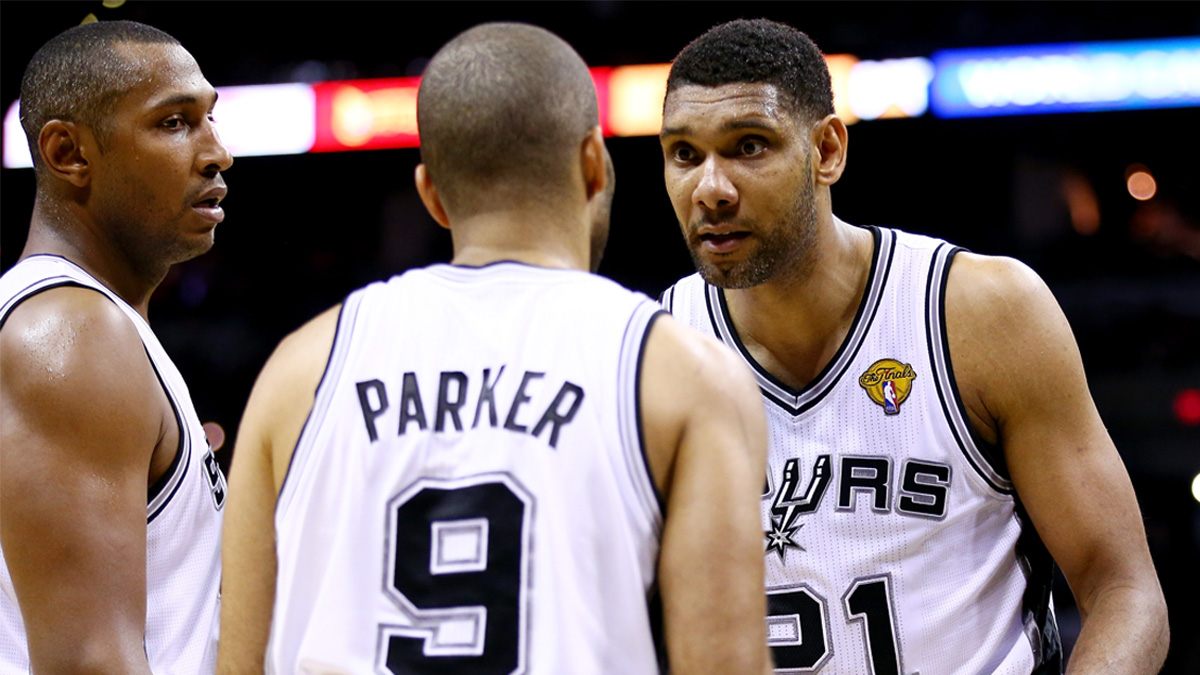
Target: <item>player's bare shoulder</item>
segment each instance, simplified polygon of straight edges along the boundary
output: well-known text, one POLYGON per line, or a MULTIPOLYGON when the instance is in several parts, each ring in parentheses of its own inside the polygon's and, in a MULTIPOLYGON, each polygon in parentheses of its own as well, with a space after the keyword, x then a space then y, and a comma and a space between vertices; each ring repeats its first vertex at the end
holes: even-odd
POLYGON ((257 438, 258 445, 271 453, 276 471, 276 487, 281 484, 297 440, 309 413, 330 356, 338 325, 341 307, 340 303, 317 316, 283 339, 269 358, 258 378, 248 404, 241 434, 246 440, 257 438))
POLYGON ((1013 258, 961 252, 955 257, 946 283, 945 324, 956 383, 976 429, 991 443, 997 440, 996 419, 1009 398, 1019 397, 1040 374, 1047 377, 1062 365, 1073 366, 1080 359, 1070 327, 1051 291, 1037 273, 1025 264, 1013 258))
POLYGON ((0 369, 3 373, 3 406, 6 418, 17 414, 24 432, 87 436, 100 444, 102 431, 110 428, 114 434, 147 442, 146 449, 154 448, 173 416, 135 325, 116 304, 95 290, 76 287, 62 287, 41 292, 15 307, 0 330, 0 369))
POLYGON ((657 382, 652 379, 647 384, 670 386, 677 389, 675 399, 692 405, 711 400, 704 395, 724 392, 731 396, 757 401, 757 388, 749 371, 730 349, 715 339, 687 326, 670 315, 663 314, 656 321, 647 343, 646 372, 650 377, 661 374, 666 382, 657 382))
POLYGON ((764 426, 762 409, 756 385, 745 365, 725 346, 713 338, 702 334, 664 313, 655 322, 646 343, 640 386, 643 423, 652 472, 657 482, 662 488, 673 463, 673 453, 689 429, 696 434, 705 423, 717 426, 732 423, 739 431, 764 426))

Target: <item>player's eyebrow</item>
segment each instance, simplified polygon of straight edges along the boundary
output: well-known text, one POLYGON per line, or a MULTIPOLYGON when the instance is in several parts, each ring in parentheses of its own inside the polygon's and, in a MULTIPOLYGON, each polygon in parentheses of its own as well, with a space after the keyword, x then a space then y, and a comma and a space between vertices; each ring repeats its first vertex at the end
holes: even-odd
MULTIPOLYGON (((748 129, 753 129, 765 131, 773 131, 776 127, 761 118, 743 118, 730 120, 722 124, 718 130, 719 133, 726 133, 733 131, 748 129)), ((664 127, 660 133, 660 139, 680 135, 688 135, 692 133, 691 127, 687 125, 672 127, 664 127)))
MULTIPOLYGON (((179 93, 168 97, 160 101, 156 102, 153 106, 154 108, 167 107, 179 105, 191 105, 201 103, 206 97, 197 95, 192 93, 179 93)), ((211 93, 211 99, 213 105, 220 95, 214 89, 211 93)))

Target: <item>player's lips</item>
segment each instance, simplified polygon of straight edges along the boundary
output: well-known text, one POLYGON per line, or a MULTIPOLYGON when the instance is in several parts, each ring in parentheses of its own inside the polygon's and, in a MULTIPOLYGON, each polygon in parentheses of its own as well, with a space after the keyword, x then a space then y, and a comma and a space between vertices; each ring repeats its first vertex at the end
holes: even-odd
POLYGON ((223 186, 218 186, 210 189, 201 194, 199 200, 193 204, 192 208, 203 218, 215 223, 219 223, 223 221, 224 217, 224 212, 220 205, 220 203, 224 198, 227 193, 227 188, 223 186))
POLYGON ((751 233, 726 226, 714 226, 700 229, 697 234, 700 241, 700 247, 704 250, 716 253, 728 253, 737 248, 745 239, 749 237, 751 233))

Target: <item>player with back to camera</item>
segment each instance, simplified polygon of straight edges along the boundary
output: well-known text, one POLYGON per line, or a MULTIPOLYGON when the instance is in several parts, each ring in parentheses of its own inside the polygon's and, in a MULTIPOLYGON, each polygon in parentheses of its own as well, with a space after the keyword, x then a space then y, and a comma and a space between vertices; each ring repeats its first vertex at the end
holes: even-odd
POLYGON ((284 340, 263 369, 247 407, 232 463, 220 672, 317 673, 650 673, 660 668, 658 625, 665 627, 666 656, 677 673, 767 672, 757 503, 765 453, 764 423, 750 374, 727 349, 670 319, 653 301, 588 272, 604 245, 612 183, 591 78, 583 61, 566 43, 544 29, 518 24, 483 24, 461 34, 437 52, 423 75, 418 101, 422 162, 414 175, 421 198, 436 221, 451 230, 453 262, 419 269, 361 289, 284 340))
POLYGON ((28 239, 18 263, 0 278, 0 543, 0 674, 36 672, 204 673, 215 669, 219 605, 221 513, 226 488, 183 380, 146 322, 150 296, 172 266, 210 249, 226 189, 221 174, 233 161, 217 137, 211 116, 217 96, 190 54, 171 35, 139 23, 118 21, 75 26, 47 42, 27 65, 21 87, 21 117, 34 161, 37 190, 28 239))
MULTIPOLYGON (((669 75, 661 137, 666 185, 699 273, 679 281, 660 298, 673 315, 734 347, 756 374, 769 422, 768 481, 762 504, 771 642, 778 672, 907 674, 1060 672, 1063 658, 1050 600, 1052 565, 1061 565, 1084 618, 1068 672, 1154 673, 1164 661, 1168 640, 1166 613, 1130 480, 1092 402, 1071 330, 1047 287, 1031 270, 1016 260, 972 254, 938 240, 887 228, 851 226, 832 215, 831 188, 845 170, 848 131, 833 109, 828 70, 816 45, 798 30, 775 22, 739 20, 715 27, 680 52, 669 75)), ((936 158, 936 142, 913 156, 936 158)), ((930 158, 931 181, 939 168, 930 158)))

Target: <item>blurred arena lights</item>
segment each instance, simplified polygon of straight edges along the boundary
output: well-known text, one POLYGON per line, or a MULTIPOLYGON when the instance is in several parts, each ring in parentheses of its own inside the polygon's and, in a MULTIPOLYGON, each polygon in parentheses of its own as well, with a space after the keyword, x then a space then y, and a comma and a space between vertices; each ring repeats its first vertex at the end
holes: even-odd
POLYGON ((1200 474, 1197 474, 1194 478, 1191 485, 1192 494, 1194 498, 1197 502, 1200 502, 1200 474))
MULTIPOLYGON (((661 128, 662 110, 670 64, 651 64, 615 68, 609 73, 607 82, 608 96, 606 133, 619 136, 657 135, 661 128)), ((601 87, 597 86, 598 96, 601 87)))
POLYGON ((1157 183, 1147 167, 1140 164, 1132 164, 1125 170, 1127 190, 1132 197, 1140 201, 1146 201, 1154 197, 1157 191, 1157 183))
POLYGON ((304 84, 278 84, 272 85, 226 87, 219 88, 219 99, 214 115, 223 142, 230 148, 238 148, 234 155, 241 156, 298 154, 308 152, 314 144, 314 127, 309 121, 315 117, 315 95, 312 87, 304 84), (287 110, 288 114, 275 115, 270 124, 266 123, 264 112, 273 110, 287 110))
POLYGON ((1200 425, 1200 389, 1183 389, 1176 395, 1173 406, 1175 415, 1178 420, 1185 425, 1192 426, 1200 425))
POLYGON ((941 50, 933 54, 935 73, 932 89, 933 114, 947 118, 1173 107, 1200 105, 1200 36, 1118 42, 1073 43, 970 49, 941 50))
MULTIPOLYGON (((931 110, 935 116, 948 118, 1057 112, 1200 106, 1200 36, 1124 42, 1041 45, 938 51, 931 60, 923 57, 863 61, 851 54, 827 54, 837 112, 846 122, 920 116, 931 110)), ((333 81, 314 84, 255 85, 217 88, 222 98, 215 113, 223 140, 235 156, 417 147, 415 103, 419 77, 333 81)), ((597 88, 602 128, 609 137, 657 135, 669 63, 592 68, 597 88)), ((4 116, 2 165, 8 169, 33 166, 18 117, 19 101, 10 105, 4 116)))
MULTIPOLYGON (((420 77, 331 81, 308 84, 257 85, 216 88, 221 98, 214 112, 222 139, 234 156, 275 155, 394 148, 419 147, 415 109, 420 77)), ((861 119, 880 119, 917 116, 926 112, 932 67, 928 59, 916 58, 871 61, 844 54, 828 55, 837 112, 849 124, 861 119)), ((661 126, 662 106, 670 64, 645 64, 628 66, 591 68, 600 107, 601 126, 607 136, 638 136, 657 135, 661 126)), ((7 109, 3 125, 3 167, 22 168, 33 166, 19 120, 19 100, 7 109)))
POLYGON ((934 74, 932 63, 926 58, 907 58, 876 61, 863 61, 856 63, 849 73, 847 87, 849 106, 859 119, 867 120, 923 116, 928 107, 928 90, 934 74))
POLYGON ((1099 201, 1093 186, 1080 171, 1070 171, 1063 178, 1062 188, 1073 228, 1079 235, 1090 236, 1098 232, 1101 223, 1099 201))

